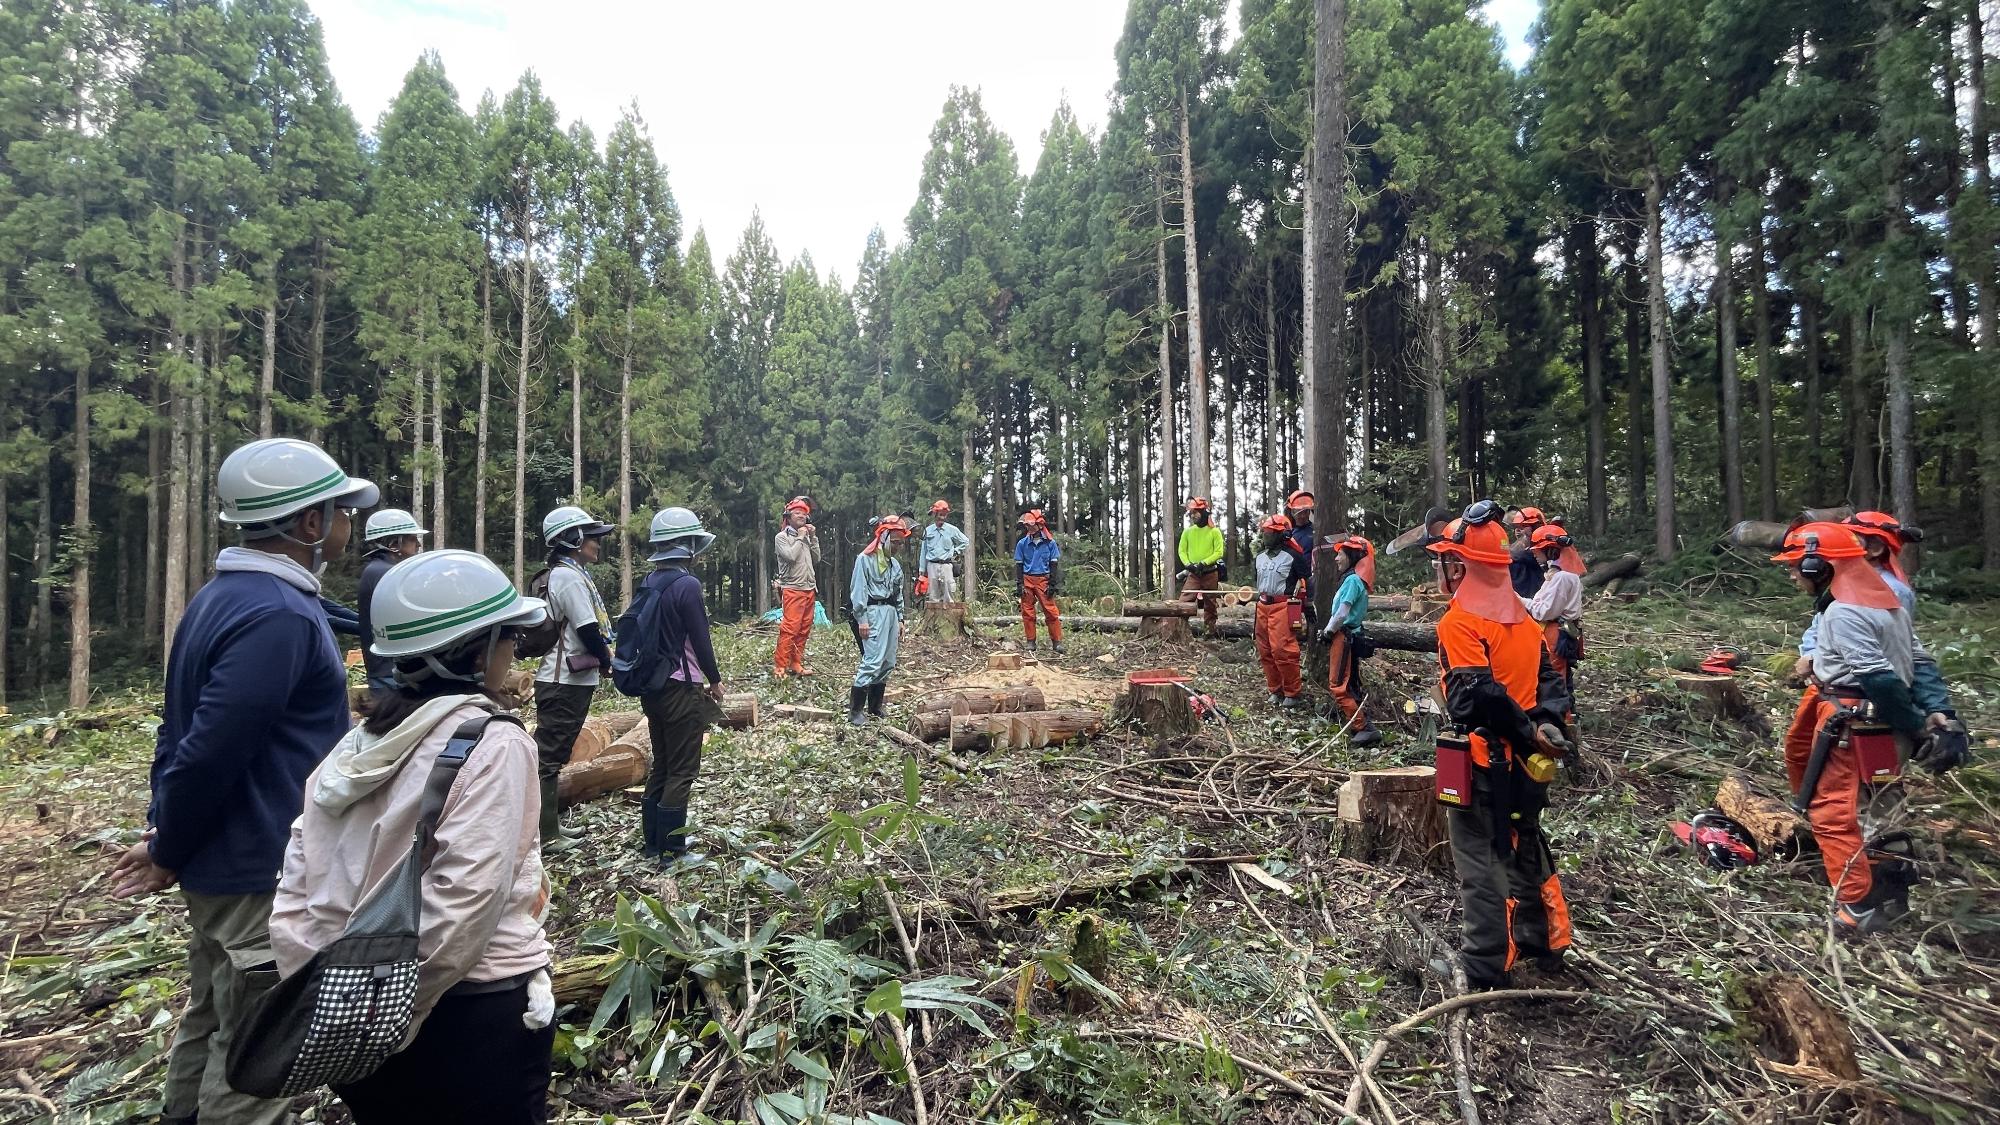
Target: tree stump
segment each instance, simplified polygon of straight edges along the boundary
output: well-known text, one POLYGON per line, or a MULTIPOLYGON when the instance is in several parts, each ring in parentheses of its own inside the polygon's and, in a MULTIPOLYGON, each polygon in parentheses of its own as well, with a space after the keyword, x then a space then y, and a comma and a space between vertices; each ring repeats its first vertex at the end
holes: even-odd
POLYGON ((1796 851, 1796 831, 1804 825, 1804 820, 1784 801, 1757 791, 1746 776, 1731 773, 1720 785, 1715 800, 1716 808, 1745 826, 1766 858, 1796 851))
POLYGON ((1755 715, 1735 676, 1697 673, 1674 673, 1672 678, 1677 687, 1694 697, 1694 708, 1698 714, 1735 721, 1742 721, 1755 715))
POLYGON ((726 694, 720 704, 722 711, 722 718, 719 725, 728 729, 746 729, 755 727, 758 719, 758 699, 754 693, 726 694))
POLYGON ((1023 659, 1022 654, 1015 652, 996 652, 988 655, 987 670, 1020 670, 1023 666, 1023 659))
POLYGON ((919 626, 922 634, 941 640, 953 640, 969 635, 966 608, 963 603, 932 603, 923 605, 919 626))
POLYGON ((997 714, 1046 710, 1046 700, 1040 688, 1028 685, 1002 688, 991 692, 954 692, 931 696, 919 702, 909 727, 910 733, 927 742, 939 741, 950 736, 952 716, 959 715, 997 714))
POLYGON ((1062 744, 1072 739, 1101 733, 1105 718, 1100 711, 1087 709, 1069 709, 1001 714, 950 716, 950 745, 953 750, 980 751, 1043 747, 1062 744))
POLYGON ((1193 635, 1186 616, 1172 616, 1157 615, 1139 617, 1138 636, 1142 639, 1154 639, 1165 643, 1178 644, 1192 643, 1193 635))
POLYGON ((1743 977, 1731 991, 1731 999, 1757 1033, 1757 1049, 1765 1066, 1788 1077, 1830 1085, 1858 1082, 1862 1079, 1852 1031, 1841 1015, 1817 997, 1803 978, 1789 974, 1743 977))
POLYGON ((1192 708, 1188 691, 1182 682, 1128 682, 1126 689, 1114 700, 1113 717, 1121 721, 1131 721, 1144 732, 1157 738, 1181 737, 1191 734, 1199 727, 1199 720, 1192 708))
MULTIPOLYGON (((1103 920, 1096 915, 1086 914, 1078 920, 1073 932, 1070 950, 1071 963, 1099 984, 1108 988, 1110 962, 1109 945, 1103 920)), ((1067 1008, 1073 1016, 1088 1013, 1096 1007, 1097 994, 1074 980, 1063 985, 1067 1008)))
POLYGON ((1335 846, 1341 856, 1366 862, 1402 860, 1440 869, 1451 867, 1451 858, 1444 810, 1435 797, 1435 768, 1430 766, 1406 766, 1354 772, 1338 791, 1335 846))

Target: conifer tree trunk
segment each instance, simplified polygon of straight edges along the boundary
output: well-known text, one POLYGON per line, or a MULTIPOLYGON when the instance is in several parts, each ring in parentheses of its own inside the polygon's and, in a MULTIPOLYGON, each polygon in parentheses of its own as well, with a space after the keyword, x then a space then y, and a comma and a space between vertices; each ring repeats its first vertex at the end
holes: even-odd
POLYGON ((492 318, 491 263, 484 227, 482 225, 480 279, 481 335, 475 467, 474 551, 483 555, 486 551, 488 455, 489 445, 489 412, 491 396, 491 371, 494 346, 492 318))
POLYGON ((11 598, 12 576, 9 531, 10 521, 4 515, 9 511, 8 474, 0 471, 0 707, 5 707, 11 667, 11 598))
MULTIPOLYGON (((184 610, 187 593, 187 558, 189 485, 187 399, 184 389, 169 380, 166 386, 170 404, 168 501, 166 515, 166 556, 164 566, 161 655, 163 660, 171 653, 173 637, 184 610)), ((175 293, 170 320, 170 351, 184 354, 190 343, 182 321, 188 295, 185 230, 176 234, 169 273, 175 293)), ((176 171, 176 192, 180 174, 176 171)))
POLYGON ((91 511, 91 482, 89 396, 90 383, 88 363, 81 363, 74 373, 75 412, 73 443, 74 494, 71 537, 72 549, 69 609, 71 628, 68 704, 74 711, 88 706, 90 695, 91 643, 91 578, 96 544, 91 511))
POLYGON ((634 589, 633 552, 630 548, 629 526, 631 521, 633 500, 632 491, 631 388, 634 329, 634 297, 628 290, 624 313, 624 344, 621 357, 619 408, 619 524, 621 605, 630 605, 634 589))
POLYGON ((1809 504, 1819 506, 1826 498, 1825 463, 1823 441, 1822 337, 1818 301, 1813 293, 1801 293, 1800 310, 1803 362, 1802 398, 1806 432, 1809 504))
MULTIPOLYGON (((1990 375, 1984 380, 1984 400, 1972 403, 1979 418, 1978 452, 1983 561, 1988 570, 2000 569, 2000 392, 1990 372, 2000 360, 2000 284, 1994 247, 1981 247, 1978 274, 1977 346, 1990 375)), ((1967 0, 1967 35, 1971 48, 1966 69, 1970 106, 1969 129, 1970 159, 1977 198, 1992 201, 1990 124, 1985 77, 1984 28, 1980 0, 1967 0)))
MULTIPOLYGON (((1318 244, 1317 193, 1309 188, 1304 193, 1301 266, 1302 302, 1299 379, 1293 423, 1299 434, 1295 442, 1285 443, 1288 462, 1295 464, 1295 471, 1286 474, 1299 488, 1312 489, 1317 487, 1316 397, 1318 393, 1312 375, 1318 368, 1319 333, 1316 326, 1317 263, 1314 249, 1318 244)), ((1312 150, 1309 146, 1303 162, 1308 185, 1312 179, 1312 150)), ((1280 485, 1281 496, 1290 494, 1280 485)))
MULTIPOLYGON (((1316 224, 1307 248, 1316 265, 1307 298, 1313 310, 1314 355, 1307 374, 1312 390, 1309 481, 1329 532, 1346 526, 1346 458, 1347 354, 1343 291, 1349 267, 1348 252, 1349 221, 1344 200, 1347 175, 1346 36, 1348 0, 1316 0, 1312 165, 1307 191, 1314 201, 1316 224)), ((1317 583, 1316 600, 1323 620, 1329 610, 1335 582, 1317 583)))
MULTIPOLYGON (((142 649, 150 649, 159 633, 161 608, 162 510, 162 490, 165 477, 165 444, 161 427, 156 420, 147 430, 147 476, 143 532, 144 546, 142 577, 144 582, 141 643, 142 649)), ((154 365, 151 378, 152 398, 157 401, 161 388, 156 366, 161 348, 157 335, 153 341, 151 361, 154 365)), ((5 550, 0 550, 0 559, 6 559, 5 550)), ((0 502, 0 513, 5 511, 5 504, 0 502)), ((0 535, 4 535, 4 527, 0 527, 0 535)))
POLYGON ((967 539, 965 558, 965 601, 976 601, 978 596, 978 538, 976 512, 974 500, 974 480, 975 468, 971 435, 969 431, 961 435, 961 506, 965 523, 962 529, 967 539))
POLYGON ((1655 551, 1662 560, 1671 559, 1676 551, 1674 477, 1675 470, 1672 443, 1671 378, 1667 353, 1667 308, 1664 287, 1664 263, 1662 241, 1663 177, 1657 166, 1648 169, 1646 193, 1649 291, 1648 295, 1649 339, 1652 369, 1655 495, 1655 551))
POLYGON ((38 510, 32 567, 35 578, 35 599, 31 607, 28 630, 30 683, 38 690, 46 685, 52 651, 53 584, 51 580, 54 554, 52 507, 53 457, 44 455, 38 476, 38 510))
POLYGON ((312 295, 312 317, 309 335, 309 387, 314 409, 307 439, 318 445, 324 436, 321 421, 323 390, 326 318, 326 299, 328 280, 325 264, 329 252, 323 235, 316 243, 316 254, 314 267, 311 273, 312 295))
POLYGON ((1204 346, 1195 189, 1195 176, 1190 136, 1188 90, 1181 88, 1178 115, 1183 244, 1187 310, 1186 324, 1191 442, 1190 455, 1190 494, 1206 497, 1211 493, 1211 445, 1209 419, 1209 379, 1204 346))
POLYGON ((1634 519, 1645 518, 1649 508, 1647 484, 1647 382, 1642 360, 1644 331, 1641 317, 1645 304, 1644 287, 1637 257, 1636 239, 1627 243, 1624 270, 1624 343, 1626 376, 1628 509, 1634 519))
POLYGON ((1774 405, 1773 400, 1775 375, 1771 341, 1773 330, 1769 300, 1764 236, 1762 191, 1760 186, 1758 216, 1752 227, 1750 270, 1757 379, 1756 387, 1759 460, 1758 508, 1760 519, 1769 522, 1777 521, 1778 501, 1774 405))
POLYGON ((445 409, 444 376, 444 364, 438 364, 433 371, 431 402, 432 407, 431 448, 436 470, 433 483, 431 535, 428 546, 435 550, 447 546, 448 540, 446 489, 445 409))
POLYGON ((1375 393, 1372 318, 1369 298, 1364 295, 1355 311, 1359 352, 1357 368, 1359 381, 1356 398, 1359 444, 1358 454, 1359 464, 1365 468, 1372 464, 1375 417, 1375 393))
POLYGON ((188 444, 190 504, 184 515, 188 525, 187 593, 190 599, 206 580, 210 553, 208 548, 209 520, 203 517, 210 511, 209 499, 215 484, 207 456, 208 446, 209 379, 206 374, 208 356, 213 354, 219 366, 222 359, 219 353, 208 352, 204 334, 198 330, 194 335, 194 352, 197 386, 190 397, 188 444))
POLYGON ((258 434, 260 438, 273 437, 273 398, 275 391, 276 340, 277 334, 277 299, 275 279, 266 295, 262 311, 262 347, 258 407, 258 434))
MULTIPOLYGON (((426 422, 425 403, 427 388, 427 373, 420 367, 412 373, 412 386, 411 511, 420 520, 426 509, 426 422)), ((420 332, 418 347, 422 348, 422 333, 420 332)))
POLYGON ((572 499, 580 505, 583 494, 583 429, 581 353, 581 333, 580 312, 572 309, 573 324, 571 369, 572 383, 572 409, 571 413, 572 431, 572 499))
POLYGON ((1266 511, 1281 512, 1284 497, 1281 465, 1278 458, 1277 437, 1280 421, 1277 322, 1277 301, 1275 291, 1275 252, 1265 260, 1265 365, 1265 412, 1263 432, 1263 465, 1266 477, 1266 511))
POLYGON ((1424 254, 1424 324, 1425 328, 1424 381, 1426 408, 1426 431, 1430 478, 1430 504, 1446 505, 1451 483, 1448 455, 1445 379, 1445 327, 1442 294, 1442 274, 1441 259, 1434 249, 1426 247, 1424 254))
POLYGON ((1225 439, 1225 460, 1224 503, 1219 510, 1221 514, 1226 515, 1228 523, 1224 533, 1230 538, 1225 545, 1225 558, 1229 557, 1229 547, 1241 545, 1244 537, 1237 506, 1236 471, 1236 434, 1235 415, 1236 397, 1235 382, 1230 376, 1229 368, 1225 365, 1223 369, 1223 380, 1225 401, 1222 422, 1225 439))
POLYGON ((517 380, 514 478, 513 566, 512 577, 517 589, 522 586, 526 557, 525 527, 527 514, 525 463, 527 446, 526 436, 532 339, 532 267, 533 219, 524 217, 520 225, 523 248, 520 291, 522 300, 517 380))
POLYGON ((1171 359, 1171 311, 1167 281, 1166 226, 1164 206, 1165 185, 1163 174, 1155 193, 1156 221, 1156 315, 1158 323, 1157 356, 1159 380, 1159 427, 1161 492, 1159 538, 1165 545, 1159 576, 1160 590, 1171 594, 1174 590, 1173 577, 1176 570, 1176 537, 1172 514, 1179 496, 1175 474, 1173 377, 1171 359))
POLYGON ((1741 396, 1737 361, 1737 312, 1731 274, 1734 267, 1733 245, 1722 221, 1717 221, 1715 293, 1720 391, 1720 457, 1726 520, 1732 526, 1743 519, 1742 470, 1740 427, 1741 396))
POLYGON ((1603 264, 1598 242, 1598 229, 1595 215, 1579 220, 1577 240, 1578 254, 1578 312, 1582 330, 1584 387, 1586 403, 1586 443, 1587 529, 1594 535, 1603 535, 1608 525, 1608 502, 1606 474, 1606 414, 1604 378, 1605 332, 1602 287, 1603 264))
POLYGON ((1858 308, 1850 313, 1849 326, 1850 363, 1848 377, 1846 418, 1851 459, 1847 498, 1851 505, 1864 510, 1878 507, 1877 451, 1875 439, 1879 413, 1866 363, 1867 313, 1858 308))
POLYGON ((1141 546, 1142 539, 1147 533, 1139 519, 1140 495, 1145 487, 1143 459, 1144 431, 1141 407, 1136 400, 1126 408, 1126 431, 1124 449, 1125 484, 1122 507, 1125 538, 1125 578, 1136 585, 1143 580, 1144 573, 1141 546))

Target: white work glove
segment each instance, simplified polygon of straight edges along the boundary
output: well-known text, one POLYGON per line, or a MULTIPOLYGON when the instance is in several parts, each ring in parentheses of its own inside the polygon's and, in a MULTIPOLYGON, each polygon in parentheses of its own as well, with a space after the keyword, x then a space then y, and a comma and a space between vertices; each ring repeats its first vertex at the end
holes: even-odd
POLYGON ((527 984, 528 1004, 522 1019, 525 1027, 531 1030, 538 1030, 549 1026, 553 1019, 556 1007, 549 971, 545 968, 537 971, 527 984))

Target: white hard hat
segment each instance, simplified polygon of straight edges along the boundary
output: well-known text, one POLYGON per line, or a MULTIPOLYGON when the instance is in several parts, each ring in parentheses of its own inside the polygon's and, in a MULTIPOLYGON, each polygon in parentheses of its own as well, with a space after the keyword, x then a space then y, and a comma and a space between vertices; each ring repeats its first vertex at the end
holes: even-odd
POLYGON ((221 522, 237 525, 280 524, 299 512, 336 500, 344 507, 367 508, 380 503, 380 492, 372 482, 347 476, 340 466, 318 446, 295 438, 271 438, 250 442, 231 453, 219 468, 217 485, 221 522))
POLYGON ((682 507, 668 507, 657 512, 651 521, 648 543, 654 548, 648 561, 656 562, 691 559, 706 551, 716 538, 714 534, 705 530, 699 517, 689 509, 682 507))
POLYGON ((370 515, 365 524, 364 541, 369 542, 403 536, 424 536, 428 534, 408 511, 400 509, 382 509, 370 515))
POLYGON ((617 529, 612 525, 599 522, 584 509, 576 506, 561 506, 548 513, 543 522, 542 529, 545 544, 573 548, 581 545, 583 539, 607 536, 617 529))
POLYGON ((381 657, 402 658, 443 651, 462 640, 494 627, 536 625, 547 618, 545 601, 522 596, 496 564, 476 552, 447 549, 416 555, 393 566, 376 585, 370 604, 371 650, 381 657))

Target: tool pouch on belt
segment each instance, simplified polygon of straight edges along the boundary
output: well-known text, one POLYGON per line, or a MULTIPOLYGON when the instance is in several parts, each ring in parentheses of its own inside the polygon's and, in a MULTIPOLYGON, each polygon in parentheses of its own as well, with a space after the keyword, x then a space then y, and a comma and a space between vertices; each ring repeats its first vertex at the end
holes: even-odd
POLYGON ((1564 621, 1559 624, 1557 636, 1555 655, 1570 665, 1582 661, 1584 654, 1584 643, 1581 621, 1564 621))
POLYGON ((1459 808, 1469 808, 1473 798, 1471 746, 1469 737, 1462 734, 1441 732, 1437 738, 1435 750, 1435 796, 1440 803, 1459 808))
POLYGON ((1301 598, 1294 596, 1287 599, 1287 620, 1290 631, 1295 634, 1302 634, 1305 630, 1305 607, 1301 598))
POLYGON ((1354 659, 1358 661, 1371 658, 1376 654, 1377 646, 1367 634, 1364 626, 1357 626, 1348 630, 1350 650, 1354 659))
POLYGON ((1857 717, 1846 724, 1845 740, 1854 753, 1861 781, 1865 784, 1882 785, 1899 780, 1901 773, 1901 756, 1899 740, 1891 726, 1870 719, 1857 717))

